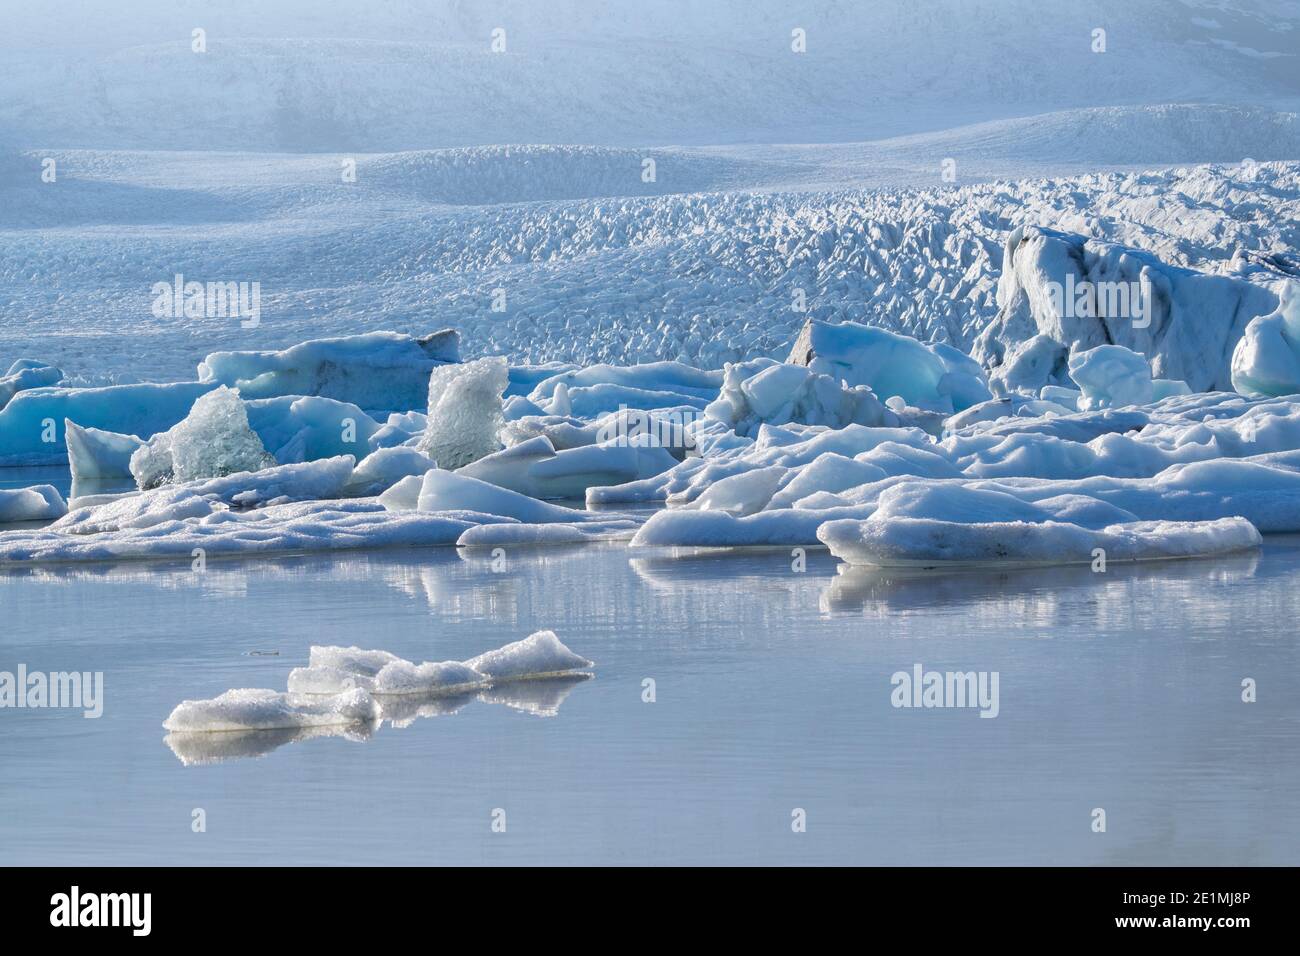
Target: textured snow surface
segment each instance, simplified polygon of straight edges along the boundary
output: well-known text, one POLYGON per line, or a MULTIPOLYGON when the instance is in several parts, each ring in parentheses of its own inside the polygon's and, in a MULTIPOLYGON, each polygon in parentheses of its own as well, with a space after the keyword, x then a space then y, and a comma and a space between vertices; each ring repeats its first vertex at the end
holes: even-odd
POLYGON ((288 677, 288 692, 258 689, 230 690, 211 700, 187 700, 178 705, 163 723, 164 728, 175 733, 194 733, 293 729, 373 723, 403 712, 400 702, 386 700, 390 697, 416 695, 427 697, 460 695, 515 681, 541 680, 572 676, 594 666, 592 662, 572 652, 552 631, 539 631, 528 637, 463 662, 414 663, 383 651, 350 647, 312 646, 308 666, 294 669, 288 677))
MULTIPOLYGON (((80 384, 101 384, 126 370, 144 379, 188 379, 204 355, 221 349, 283 348, 324 335, 385 328, 418 336, 445 325, 458 328, 466 357, 501 354, 520 364, 559 360, 587 365, 679 360, 706 370, 759 357, 785 358, 806 318, 857 321, 967 350, 999 313, 997 293, 1006 241, 1018 226, 1041 227, 1150 253, 1169 266, 1268 285, 1297 270, 1300 165, 1290 162, 1086 174, 1056 179, 944 186, 931 171, 929 189, 739 192, 448 207, 389 195, 380 184, 319 185, 338 178, 335 158, 267 160, 223 155, 133 174, 133 159, 64 154, 63 177, 54 197, 37 181, 31 203, 67 202, 75 223, 84 220, 88 192, 151 188, 186 199, 174 212, 184 226, 198 216, 222 219, 208 230, 140 225, 129 231, 0 229, 0 287, 7 291, 0 355, 29 355, 57 365, 80 384), (159 318, 140 324, 141 297, 161 278, 157 262, 191 263, 186 272, 202 279, 248 276, 252 260, 263 289, 261 326, 247 331, 234 321, 159 318), (257 189, 259 221, 244 222, 227 181, 275 175, 292 179, 257 189), (191 192, 206 176, 215 182, 206 214, 191 192), (506 311, 491 311, 493 289, 505 289, 506 311), (54 311, 41 290, 57 285, 63 297, 54 311)), ((121 423, 56 409, 53 417, 116 431, 130 431, 121 423)), ((45 228, 58 217, 56 209, 37 220, 45 228)))

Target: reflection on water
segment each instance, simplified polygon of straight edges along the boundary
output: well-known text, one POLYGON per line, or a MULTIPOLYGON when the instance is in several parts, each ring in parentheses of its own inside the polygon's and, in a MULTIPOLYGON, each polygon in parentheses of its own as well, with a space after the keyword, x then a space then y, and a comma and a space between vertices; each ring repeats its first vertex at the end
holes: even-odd
POLYGON ((104 671, 105 710, 97 721, 73 711, 0 710, 0 863, 349 863, 358 845, 374 863, 799 863, 1294 864, 1300 857, 1300 697, 1291 691, 1300 678, 1300 538, 1271 537, 1260 552, 1203 561, 996 571, 876 571, 843 567, 825 551, 669 552, 605 545, 555 549, 506 547, 504 562, 451 548, 212 561, 198 574, 183 560, 0 570, 0 669, 104 671), (545 627, 597 665, 597 680, 520 683, 461 698, 384 700, 384 727, 171 736, 159 747, 160 724, 180 699, 213 697, 230 688, 282 686, 285 668, 305 664, 312 643, 382 648, 409 660, 464 660, 545 627), (970 710, 898 710, 891 705, 891 674, 921 662, 927 669, 999 672, 1000 716, 983 720, 970 710), (486 818, 492 807, 509 808, 510 835, 491 834, 486 818), (809 831, 796 836, 788 829, 792 806, 808 810, 809 831), (193 807, 206 808, 209 831, 198 838, 188 828, 193 807), (1108 833, 1091 832, 1091 809, 1107 809, 1108 833), (1242 701, 1244 678, 1258 682, 1257 702, 1242 701))

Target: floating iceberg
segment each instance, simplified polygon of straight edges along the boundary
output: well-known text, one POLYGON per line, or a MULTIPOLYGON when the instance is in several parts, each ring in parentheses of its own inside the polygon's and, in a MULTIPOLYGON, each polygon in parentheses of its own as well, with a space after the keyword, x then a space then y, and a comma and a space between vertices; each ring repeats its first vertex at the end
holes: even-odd
POLYGON ((291 694, 336 694, 351 688, 360 688, 372 694, 391 695, 456 695, 485 688, 490 683, 485 676, 466 664, 454 661, 416 664, 382 651, 367 651, 356 648, 313 646, 310 650, 308 666, 294 669, 289 675, 287 687, 291 694))
POLYGON ((457 470, 456 476, 473 478, 535 498, 583 498, 589 487, 621 484, 656 476, 675 466, 679 461, 667 450, 650 443, 647 436, 557 451, 548 438, 539 436, 482 458, 457 470))
POLYGON ((1300 282, 1288 282, 1275 310, 1251 320, 1231 356, 1231 386, 1242 394, 1255 397, 1291 395, 1300 394, 1300 282))
POLYGON ((140 488, 149 489, 166 482, 185 482, 240 472, 253 472, 275 464, 275 458, 268 454, 260 438, 250 427, 247 412, 237 393, 223 385, 197 399, 186 418, 166 432, 156 435, 133 453, 130 462, 130 470, 140 488))
POLYGON ((727 365, 720 397, 705 408, 705 416, 721 422, 741 435, 754 436, 762 424, 780 425, 795 423, 826 426, 837 429, 852 423, 876 426, 898 426, 900 418, 882 403, 871 389, 863 385, 848 387, 830 375, 820 374, 803 365, 778 363, 768 358, 750 362, 727 365))
POLYGON ((574 653, 560 641, 553 631, 543 629, 524 639, 485 653, 464 662, 467 666, 489 678, 494 683, 568 675, 593 666, 592 662, 574 653))
POLYGON ((498 450, 501 446, 498 435, 504 423, 502 396, 508 381, 508 369, 504 358, 490 357, 458 365, 447 365, 436 368, 428 377, 428 417, 425 430, 417 446, 420 451, 446 469, 459 468, 498 450))
POLYGON ((0 523, 45 520, 60 518, 67 513, 67 505, 59 491, 54 486, 46 484, 17 489, 0 489, 0 523))
POLYGON ((1263 538, 1246 519, 1230 518, 1200 522, 1129 522, 1092 529, 1065 522, 1050 521, 1038 522, 1024 521, 968 522, 896 517, 881 519, 874 517, 865 521, 831 521, 818 528, 818 537, 835 556, 851 564, 885 567, 930 567, 999 564, 1022 565, 1074 564, 1202 557, 1225 554, 1259 546, 1263 538))
MULTIPOLYGON (((439 469, 432 469, 422 477, 416 504, 418 510, 424 512, 475 512, 505 517, 532 524, 567 523, 599 519, 596 515, 547 503, 475 478, 439 469)), ((405 479, 391 490, 394 498, 404 493, 410 479, 405 479)), ((393 510, 403 510, 398 501, 393 501, 393 510)), ((382 495, 380 501, 388 504, 382 495)))
POLYGON ((1081 410, 1149 404, 1155 399, 1150 367, 1142 355, 1118 345, 1101 345, 1088 350, 1071 353, 1068 361, 1070 378, 1078 385, 1082 393, 1081 410))
POLYGON ((1060 351, 1053 352, 1046 343, 1053 342, 1066 351, 1077 352, 1108 344, 1122 346, 1147 357, 1156 377, 1185 382, 1195 391, 1232 388, 1230 366, 1235 347, 1252 319, 1274 311, 1278 297, 1265 286, 1229 276, 1209 275, 1170 265, 1146 251, 1035 226, 1020 226, 1007 236, 997 291, 998 314, 977 336, 971 354, 994 378, 1023 388, 1059 383, 1060 351), (1026 344, 1033 341, 1033 368, 1044 377, 1029 376, 1030 368, 1021 368, 1026 344))
POLYGON ((167 430, 185 418, 198 398, 213 389, 212 385, 184 382, 171 384, 135 384, 89 388, 39 387, 18 392, 0 412, 0 466, 61 464, 68 459, 64 436, 64 422, 70 420, 85 428, 94 428, 117 433, 150 436, 167 430))
POLYGON ((414 663, 385 652, 349 647, 311 647, 308 666, 292 670, 285 693, 268 690, 231 690, 211 700, 187 700, 178 705, 163 723, 164 728, 175 733, 196 733, 296 729, 354 724, 377 724, 390 710, 383 698, 407 696, 453 696, 510 682, 572 677, 593 666, 592 662, 573 653, 552 631, 538 631, 531 636, 463 662, 414 663))
POLYGON ((289 396, 320 396, 354 404, 362 408, 399 412, 425 408, 430 371, 441 365, 459 362, 459 339, 457 331, 448 329, 420 338, 392 332, 374 332, 358 335, 307 341, 281 351, 238 351, 210 353, 198 367, 199 381, 237 388, 246 400, 289 396))
POLYGON ((173 732, 222 732, 260 730, 294 729, 378 722, 381 716, 380 706, 366 690, 355 688, 329 696, 307 696, 264 689, 235 689, 209 700, 187 700, 178 705, 163 723, 164 728, 173 732))
POLYGON ((808 366, 812 371, 827 375, 850 386, 864 385, 883 398, 901 397, 908 405, 950 413, 957 412, 992 397, 980 365, 958 350, 944 345, 928 345, 915 339, 879 328, 848 322, 837 324, 810 319, 804 326, 792 349, 788 362, 808 366))
POLYGON ((74 483, 105 479, 132 478, 130 463, 133 454, 146 443, 134 435, 126 435, 88 427, 84 428, 71 421, 65 421, 65 437, 71 474, 74 483))
POLYGON ((358 462, 347 483, 346 493, 359 496, 380 495, 405 478, 421 476, 436 466, 434 462, 416 449, 402 446, 380 448, 358 462))

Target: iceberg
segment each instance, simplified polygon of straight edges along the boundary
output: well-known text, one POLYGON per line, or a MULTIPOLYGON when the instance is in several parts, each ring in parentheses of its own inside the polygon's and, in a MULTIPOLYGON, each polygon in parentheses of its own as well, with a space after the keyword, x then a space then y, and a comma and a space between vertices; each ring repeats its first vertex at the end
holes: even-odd
POLYGON ((33 360, 21 359, 14 362, 4 376, 0 376, 0 410, 2 410, 19 391, 40 387, 57 385, 63 378, 61 369, 33 360))
POLYGON ((167 430, 185 418, 197 399, 216 386, 189 382, 169 384, 141 384, 106 386, 93 388, 37 387, 18 392, 0 412, 0 466, 62 464, 67 461, 64 427, 65 421, 74 421, 83 428, 93 428, 115 433, 151 436, 167 430))
MULTIPOLYGON (((1147 358, 1156 378, 1186 382, 1194 392, 1232 388, 1231 365, 1235 348, 1251 320, 1274 311, 1279 297, 1266 286, 1232 276, 1211 275, 1167 264, 1150 252, 1036 226, 1019 226, 1007 236, 997 291, 998 314, 977 335, 971 353, 996 382, 1029 374, 1019 368, 1026 347, 1033 348, 1038 371, 1058 372, 1059 351, 1053 352, 1040 336, 1073 353, 1108 344, 1125 347, 1147 358)), ((1040 384, 1066 384, 1044 378, 1040 384)), ((1036 377, 1022 380, 1034 385, 1036 377)))
POLYGON ((173 733, 221 733, 239 731, 294 730, 357 724, 377 725, 383 719, 409 711, 396 697, 452 697, 515 682, 591 676, 585 673, 594 663, 572 652, 552 631, 546 630, 463 662, 451 661, 417 664, 387 652, 350 647, 312 646, 307 667, 295 668, 289 675, 287 692, 259 689, 230 690, 211 700, 183 700, 165 720, 162 727, 173 733))
MULTIPOLYGON (((424 512, 447 512, 466 511, 511 518, 530 524, 559 523, 571 523, 587 520, 598 520, 599 516, 547 503, 475 478, 439 469, 432 469, 422 477, 416 504, 418 510, 424 512)), ((392 490, 396 504, 403 500, 397 497, 411 486, 406 485, 401 493, 396 485, 392 490)))
POLYGON ((84 428, 71 421, 65 421, 65 437, 71 474, 74 483, 107 479, 132 478, 130 463, 133 454, 146 443, 134 435, 126 435, 88 427, 84 428))
POLYGON ((852 423, 876 426, 898 426, 900 417, 883 404, 868 386, 846 387, 831 375, 821 374, 804 365, 779 363, 768 358, 751 362, 728 364, 719 398, 705 407, 704 415, 720 422, 742 436, 753 437, 761 425, 783 425, 793 423, 825 426, 837 429, 852 423))
POLYGON ((54 486, 46 484, 17 489, 0 489, 0 523, 47 520, 60 518, 67 513, 67 505, 61 494, 54 486))
POLYGON ((1078 385, 1082 393, 1081 410, 1149 404, 1155 399, 1150 367, 1142 355, 1118 345, 1101 345, 1088 350, 1071 353, 1068 362, 1070 378, 1078 385))
POLYGON ((583 498, 590 487, 612 485, 653 477, 677 465, 678 461, 669 451, 650 442, 648 435, 630 439, 615 439, 608 442, 557 451, 548 438, 539 436, 482 458, 457 470, 457 476, 474 478, 537 499, 583 498))
POLYGON ((418 450, 446 469, 460 468, 501 448, 499 433, 504 424, 502 395, 508 382, 508 368, 504 358, 489 357, 458 365, 447 365, 436 368, 428 377, 428 416, 425 430, 417 445, 418 450))
POLYGON ((414 448, 401 446, 380 448, 368 455, 357 464, 350 477, 345 490, 347 494, 362 496, 380 495, 391 488, 404 478, 422 476, 435 466, 434 462, 414 448))
POLYGON ((1250 397, 1262 397, 1300 394, 1300 282, 1287 282, 1276 309, 1251 320, 1231 356, 1231 385, 1237 391, 1250 397))
POLYGON ((185 482, 239 472, 256 471, 276 464, 274 457, 268 454, 260 438, 250 427, 247 412, 237 393, 223 385, 199 397, 186 417, 166 432, 154 436, 134 452, 130 460, 130 470, 142 490, 168 482, 185 482))
POLYGON ((308 696, 263 689, 235 689, 209 700, 187 700, 176 706, 162 725, 166 730, 182 733, 293 729, 335 726, 361 723, 376 724, 381 716, 380 706, 370 694, 358 687, 329 696, 308 696))
POLYGON ((942 344, 928 345, 910 337, 879 328, 848 322, 836 324, 810 319, 801 330, 787 361, 792 364, 805 365, 815 372, 828 375, 851 386, 862 385, 887 399, 898 395, 910 406, 949 413, 957 412, 993 397, 980 365, 957 349, 942 344))
POLYGON ((422 337, 383 331, 303 342, 281 351, 231 351, 210 353, 198 366, 199 381, 238 389, 243 397, 249 400, 290 396, 320 396, 375 410, 401 412, 424 408, 430 372, 436 367, 459 362, 459 334, 453 329, 447 329, 422 337))

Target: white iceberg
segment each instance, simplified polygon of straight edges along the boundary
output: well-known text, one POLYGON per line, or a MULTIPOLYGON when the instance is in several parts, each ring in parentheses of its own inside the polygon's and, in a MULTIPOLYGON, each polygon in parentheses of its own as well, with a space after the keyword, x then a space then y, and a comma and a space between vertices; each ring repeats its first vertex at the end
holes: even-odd
POLYGON ((0 489, 0 523, 56 519, 61 517, 67 513, 67 505, 61 494, 54 486, 46 484, 16 489, 0 489))
POLYGON ((346 493, 361 496, 379 495, 387 491, 404 478, 420 476, 436 466, 435 462, 414 448, 401 446, 379 448, 357 463, 347 483, 346 493))
POLYGON ((36 360, 20 359, 13 363, 6 374, 0 377, 0 409, 1 411, 18 392, 29 389, 56 385, 63 379, 63 372, 59 369, 36 360))
POLYGON ((136 436, 117 433, 89 427, 85 428, 71 421, 65 421, 65 437, 71 474, 74 483, 106 479, 131 478, 130 462, 133 454, 146 443, 136 436))
MULTIPOLYGON (((1251 319, 1274 311, 1278 298, 1265 285, 1230 276, 1210 275, 1167 264, 1148 251, 1034 226, 1019 226, 1007 236, 997 288, 998 315, 977 335, 971 354, 997 381, 1021 376, 1021 369, 1001 367, 1019 361, 1025 344, 1041 336, 1074 353, 1112 343, 1147 357, 1155 377, 1185 382, 1195 391, 1232 388, 1230 369, 1234 349, 1251 319)), ((1039 338, 1042 358, 1038 370, 1045 370, 1048 349, 1039 338)), ((1059 353, 1050 362, 1054 369, 1059 353)))
POLYGON ((430 371, 442 365, 459 362, 458 332, 448 329, 421 338, 385 331, 307 341, 281 351, 238 351, 210 353, 198 367, 199 381, 236 388, 247 400, 288 396, 320 396, 358 405, 362 408, 401 412, 424 407, 430 371))
POLYGON ((1288 282, 1274 311, 1253 319, 1233 351, 1231 362, 1231 384, 1236 391, 1252 397, 1278 396, 1300 394, 1300 283, 1288 282))
POLYGON ((1088 350, 1071 353, 1068 360, 1070 377, 1082 391, 1081 410, 1149 404, 1155 399, 1150 366, 1142 355, 1118 345, 1101 345, 1088 350))
POLYGON ((1213 556, 1258 547, 1263 538, 1245 518, 1224 518, 1212 521, 1180 522, 1158 521, 1120 523, 1095 529, 1061 521, 1022 521, 969 522, 906 517, 874 518, 863 521, 831 521, 818 528, 818 537, 835 556, 851 564, 884 567, 928 567, 980 565, 1032 565, 1105 563, 1213 556))
POLYGON ((835 324, 810 319, 804 326, 792 349, 788 362, 808 366, 812 371, 828 375, 851 386, 864 385, 883 398, 900 397, 910 406, 953 413, 992 397, 980 365, 958 350, 941 344, 928 345, 910 337, 879 328, 851 322, 835 324))
POLYGON ((675 466, 679 462, 669 451, 650 442, 647 435, 557 451, 548 438, 539 436, 479 459, 457 470, 457 476, 473 478, 538 499, 567 498, 583 498, 589 487, 612 485, 653 477, 675 466))
POLYGON ((208 700, 187 700, 176 706, 162 725, 166 730, 182 733, 293 729, 379 722, 381 715, 380 706, 370 694, 358 687, 328 696, 308 696, 263 689, 235 689, 208 700))

